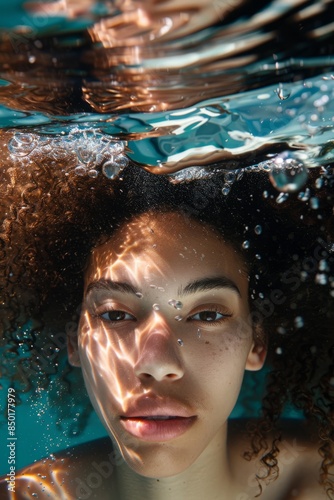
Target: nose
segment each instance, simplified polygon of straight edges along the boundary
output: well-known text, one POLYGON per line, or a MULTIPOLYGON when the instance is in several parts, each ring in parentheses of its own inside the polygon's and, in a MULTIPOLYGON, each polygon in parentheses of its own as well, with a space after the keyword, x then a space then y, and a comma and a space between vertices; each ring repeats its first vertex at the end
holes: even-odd
POLYGON ((184 371, 180 348, 173 334, 169 331, 167 326, 161 321, 159 325, 155 322, 154 326, 149 331, 143 332, 140 337, 140 346, 137 360, 135 364, 134 369, 136 376, 142 380, 148 380, 153 379, 157 381, 175 381, 183 377, 184 371))

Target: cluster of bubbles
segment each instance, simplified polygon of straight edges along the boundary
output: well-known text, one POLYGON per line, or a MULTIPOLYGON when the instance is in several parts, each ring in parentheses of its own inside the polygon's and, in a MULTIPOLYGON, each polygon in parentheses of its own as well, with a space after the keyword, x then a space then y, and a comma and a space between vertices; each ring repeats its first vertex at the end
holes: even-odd
POLYGON ((183 306, 182 302, 175 299, 170 299, 168 302, 168 304, 178 310, 181 310, 183 306))
POLYGON ((193 167, 188 167, 172 173, 168 175, 169 179, 172 184, 179 184, 185 182, 190 182, 195 180, 208 179, 213 177, 217 173, 217 169, 212 168, 208 167, 192 166, 193 167))
POLYGON ((17 132, 8 143, 8 149, 13 160, 21 162, 23 167, 35 158, 42 157, 49 157, 56 163, 60 161, 66 161, 76 164, 74 168, 74 173, 79 176, 87 175, 92 178, 96 178, 100 172, 109 179, 113 179, 117 178, 124 168, 128 165, 129 161, 125 153, 125 143, 121 141, 117 141, 93 129, 82 130, 78 128, 74 128, 67 135, 43 136, 31 133, 25 133, 17 132))
POLYGON ((303 188, 307 181, 308 177, 308 171, 304 161, 299 154, 292 152, 284 152, 279 154, 269 162, 271 169, 269 175, 270 180, 274 187, 278 190, 285 193, 296 192, 303 188))
POLYGON ((224 185, 221 192, 225 196, 229 194, 232 186, 236 181, 240 180, 244 173, 261 172, 265 172, 269 174, 269 178, 272 184, 280 193, 277 199, 277 203, 282 203, 287 197, 289 193, 300 191, 306 183, 308 178, 308 169, 306 163, 306 156, 305 152, 299 151, 285 151, 269 159, 252 166, 247 167, 226 172, 224 176, 224 185))

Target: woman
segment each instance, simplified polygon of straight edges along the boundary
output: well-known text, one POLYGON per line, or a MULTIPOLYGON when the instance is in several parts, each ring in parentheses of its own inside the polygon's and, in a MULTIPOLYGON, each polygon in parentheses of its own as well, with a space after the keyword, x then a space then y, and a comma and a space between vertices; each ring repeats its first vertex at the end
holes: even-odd
POLYGON ((20 352, 15 330, 29 318, 33 320, 33 346, 50 362, 39 371, 37 383, 33 377, 21 377, 25 370, 6 364, 7 374, 19 383, 46 386, 58 362, 47 332, 67 324, 69 360, 75 372, 80 366, 91 401, 112 440, 104 439, 61 453, 54 458, 23 469, 15 478, 15 496, 8 488, 8 481, 2 481, 1 498, 37 498, 160 499, 250 499, 262 492, 262 499, 331 498, 333 373, 332 309, 330 224, 331 200, 327 192, 332 179, 326 174, 323 192, 317 191, 314 173, 309 182, 310 196, 319 198, 318 210, 295 195, 281 205, 265 173, 246 174, 236 183, 228 197, 222 195, 225 175, 174 186, 168 178, 151 175, 131 165, 113 182, 103 177, 76 176, 70 164, 54 165, 47 159, 25 169, 15 167, 5 170, 2 243, 3 297, 2 326, 12 352, 20 352), (239 393, 245 370, 260 371, 266 359, 270 372, 262 407, 262 417, 253 422, 227 422, 239 393), (305 419, 294 425, 279 420, 288 401, 304 412, 305 419), (74 313, 80 302, 78 326, 73 327, 74 313))

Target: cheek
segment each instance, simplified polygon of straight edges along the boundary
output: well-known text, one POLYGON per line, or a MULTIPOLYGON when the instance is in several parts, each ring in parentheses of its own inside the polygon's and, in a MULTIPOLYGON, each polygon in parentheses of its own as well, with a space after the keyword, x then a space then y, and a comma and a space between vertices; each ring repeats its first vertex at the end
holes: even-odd
POLYGON ((133 379, 132 375, 133 371, 132 366, 131 354, 122 347, 122 344, 112 341, 110 333, 105 328, 101 327, 94 329, 85 326, 80 329, 79 338, 79 352, 82 369, 86 385, 91 398, 100 399, 121 401, 129 391, 129 382, 133 379))

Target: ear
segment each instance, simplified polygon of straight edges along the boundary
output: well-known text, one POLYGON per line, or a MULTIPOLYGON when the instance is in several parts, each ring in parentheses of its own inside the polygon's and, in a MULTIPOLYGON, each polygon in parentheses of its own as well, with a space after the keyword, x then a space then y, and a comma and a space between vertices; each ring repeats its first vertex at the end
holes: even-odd
POLYGON ((74 367, 79 367, 81 366, 78 348, 78 338, 77 333, 72 333, 67 335, 67 345, 68 359, 70 364, 74 367))
POLYGON ((256 371, 260 370, 263 366, 266 358, 267 352, 267 346, 266 339, 264 333, 260 327, 255 326, 253 335, 254 339, 250 350, 247 359, 245 369, 251 371, 256 371))

